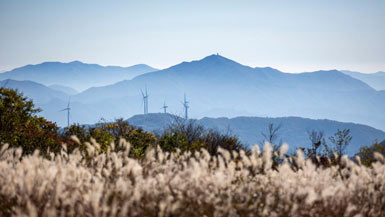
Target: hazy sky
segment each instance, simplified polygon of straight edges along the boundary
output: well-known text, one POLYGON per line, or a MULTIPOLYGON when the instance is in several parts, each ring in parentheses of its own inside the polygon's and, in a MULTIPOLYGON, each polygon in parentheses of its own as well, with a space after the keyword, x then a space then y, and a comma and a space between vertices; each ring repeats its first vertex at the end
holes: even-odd
POLYGON ((227 1, 193 0, 138 0, 134 1, 102 0, 0 0, 0 71, 29 64, 35 64, 47 61, 58 61, 67 62, 75 60, 91 63, 126 66, 141 63, 145 63, 154 67, 163 68, 185 61, 200 59, 213 53, 217 53, 246 65, 255 66, 270 66, 288 72, 296 72, 323 69, 348 69, 366 72, 385 71, 385 0, 305 0, 301 1, 289 0, 244 1, 240 0, 227 1))

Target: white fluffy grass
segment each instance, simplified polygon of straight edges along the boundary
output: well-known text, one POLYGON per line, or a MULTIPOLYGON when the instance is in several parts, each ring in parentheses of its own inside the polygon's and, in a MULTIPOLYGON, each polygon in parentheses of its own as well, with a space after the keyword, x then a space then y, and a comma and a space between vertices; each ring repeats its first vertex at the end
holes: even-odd
MULTIPOLYGON (((343 157, 344 167, 316 168, 310 161, 303 159, 301 153, 295 160, 301 169, 294 171, 286 161, 275 170, 271 169, 271 152, 267 151, 260 154, 257 146, 248 157, 243 151, 230 153, 221 149, 219 157, 212 157, 204 150, 196 154, 182 153, 166 153, 158 149, 148 151, 145 159, 140 161, 128 157, 129 143, 121 142, 127 147, 125 151, 103 153, 99 153, 97 143, 89 144, 87 158, 77 151, 68 155, 64 151, 48 160, 41 157, 37 154, 21 158, 21 150, 2 147, 0 154, 0 215, 27 216, 385 216, 385 165, 382 156, 376 156, 379 160, 370 168, 358 165, 343 157)), ((267 145, 264 150, 272 150, 267 145)))

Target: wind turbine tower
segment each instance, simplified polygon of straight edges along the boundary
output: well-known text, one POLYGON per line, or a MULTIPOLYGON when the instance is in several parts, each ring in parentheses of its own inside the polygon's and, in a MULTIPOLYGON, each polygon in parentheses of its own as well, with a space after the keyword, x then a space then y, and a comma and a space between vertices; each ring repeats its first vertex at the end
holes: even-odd
POLYGON ((70 125, 70 119, 69 121, 70 115, 70 109, 71 111, 70 104, 70 97, 69 100, 66 108, 65 108, 59 111, 67 111, 67 127, 71 126, 70 125))
POLYGON ((184 100, 182 104, 183 104, 184 108, 184 113, 185 119, 188 119, 188 111, 189 107, 188 103, 189 103, 186 99, 186 94, 184 94, 184 100))
POLYGON ((149 96, 147 90, 147 85, 145 88, 145 92, 144 93, 141 89, 141 91, 143 99, 144 110, 144 114, 148 114, 148 98, 149 96))
POLYGON ((167 114, 167 110, 168 106, 167 106, 165 101, 164 100, 164 104, 162 108, 163 108, 165 114, 166 112, 167 114))

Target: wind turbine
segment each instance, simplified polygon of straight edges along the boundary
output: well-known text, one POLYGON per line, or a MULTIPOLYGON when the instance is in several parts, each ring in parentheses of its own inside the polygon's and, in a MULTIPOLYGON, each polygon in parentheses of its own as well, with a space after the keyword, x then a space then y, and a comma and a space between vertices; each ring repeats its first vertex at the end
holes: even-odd
POLYGON ((163 107, 161 107, 164 111, 164 113, 168 113, 167 112, 168 105, 167 107, 165 100, 164 103, 163 107))
POLYGON ((5 85, 4 83, 1 88, 6 88, 7 84, 9 83, 10 79, 8 79, 5 81, 5 85))
POLYGON ((65 108, 59 111, 67 111, 67 127, 71 126, 70 125, 70 119, 69 121, 70 113, 70 109, 71 111, 70 104, 70 97, 69 100, 66 108, 65 108))
POLYGON ((184 113, 185 119, 188 119, 188 111, 189 107, 188 103, 189 103, 186 99, 186 94, 184 94, 184 101, 182 103, 184 107, 184 113))
POLYGON ((148 114, 148 98, 149 96, 147 92, 147 86, 145 87, 145 91, 144 93, 141 88, 141 91, 143 99, 144 110, 144 114, 148 114))

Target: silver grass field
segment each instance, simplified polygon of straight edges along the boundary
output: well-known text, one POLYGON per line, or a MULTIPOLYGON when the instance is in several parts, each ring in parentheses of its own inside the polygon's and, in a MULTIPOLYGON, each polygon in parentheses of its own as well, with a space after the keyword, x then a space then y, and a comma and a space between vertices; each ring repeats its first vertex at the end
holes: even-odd
MULTIPOLYGON (((220 149, 217 157, 210 156, 205 150, 193 153, 167 153, 158 148, 147 150, 145 158, 141 160, 129 158, 130 144, 122 140, 117 146, 126 147, 117 152, 113 143, 107 153, 99 152, 99 145, 94 141, 87 144, 87 152, 75 151, 68 155, 65 146, 59 155, 51 154, 50 159, 41 157, 38 152, 22 158, 22 150, 3 145, 0 152, 0 215, 5 216, 175 216, 376 216, 385 216, 385 164, 383 156, 376 154, 377 161, 369 168, 354 162, 344 156, 340 165, 325 168, 316 166, 309 160, 305 159, 300 151, 291 159, 281 156, 282 162, 276 169, 272 169, 272 149, 266 143, 262 153, 256 145, 248 155, 244 151, 230 152, 220 149), (292 167, 294 161, 297 167, 292 167)), ((280 153, 287 151, 287 145, 283 145, 280 153)))

